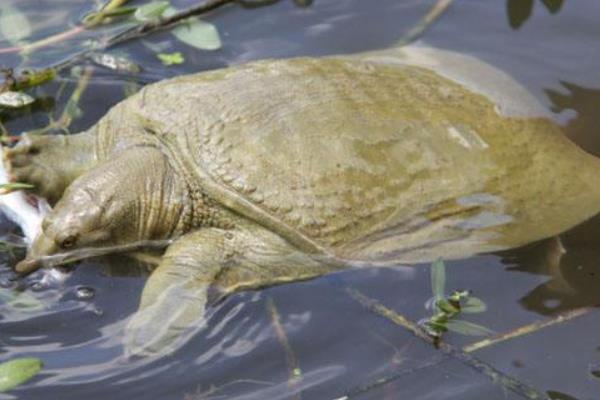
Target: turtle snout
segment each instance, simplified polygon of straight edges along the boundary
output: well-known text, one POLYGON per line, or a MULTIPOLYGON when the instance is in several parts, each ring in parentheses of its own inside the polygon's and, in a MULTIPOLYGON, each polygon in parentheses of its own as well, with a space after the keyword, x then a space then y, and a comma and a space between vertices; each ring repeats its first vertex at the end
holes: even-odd
POLYGON ((44 234, 44 232, 41 232, 36 238, 27 254, 26 258, 18 263, 15 267, 16 272, 23 275, 31 273, 43 266, 43 257, 52 255, 58 252, 59 249, 55 241, 44 234))

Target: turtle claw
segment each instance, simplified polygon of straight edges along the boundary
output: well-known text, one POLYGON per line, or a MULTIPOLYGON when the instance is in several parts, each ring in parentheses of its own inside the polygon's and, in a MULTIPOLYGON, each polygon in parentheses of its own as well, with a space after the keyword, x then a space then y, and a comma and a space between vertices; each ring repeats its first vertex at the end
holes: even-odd
POLYGON ((37 136, 25 134, 16 146, 6 151, 6 160, 9 165, 11 176, 14 181, 33 185, 35 192, 53 204, 61 197, 64 190, 70 182, 68 175, 64 170, 66 154, 65 142, 65 136, 37 136))

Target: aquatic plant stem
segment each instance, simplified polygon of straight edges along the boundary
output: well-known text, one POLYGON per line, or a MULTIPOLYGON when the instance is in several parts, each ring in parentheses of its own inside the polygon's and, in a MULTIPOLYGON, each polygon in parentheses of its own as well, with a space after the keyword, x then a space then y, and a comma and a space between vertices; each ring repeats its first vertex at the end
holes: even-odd
POLYGON ((0 54, 13 53, 29 54, 35 50, 57 43, 62 42, 68 39, 77 35, 86 30, 84 26, 77 26, 69 30, 56 34, 41 40, 28 44, 18 47, 0 48, 0 54))
POLYGON ((75 116, 74 114, 74 110, 77 106, 84 92, 87 88, 91 80, 94 69, 90 67, 83 68, 83 70, 77 82, 77 84, 65 106, 61 115, 57 120, 51 120, 50 124, 43 128, 31 131, 32 134, 43 134, 48 131, 56 129, 65 131, 67 133, 70 126, 75 116))
MULTIPOLYGON (((301 370, 299 366, 298 360, 289 342, 289 340, 281 321, 281 317, 273 299, 269 297, 266 303, 266 307, 271 319, 271 324, 278 340, 284 349, 289 375, 288 386, 292 389, 294 389, 296 385, 301 379, 301 370)), ((300 394, 297 394, 293 399, 301 399, 300 394)))
MULTIPOLYGON (((459 348, 444 342, 439 342, 435 343, 433 339, 415 323, 393 310, 389 309, 378 301, 367 296, 355 289, 351 288, 346 288, 347 294, 367 309, 406 329, 418 337, 433 345, 443 353, 459 361, 489 378, 492 382, 525 398, 531 400, 546 399, 547 397, 536 389, 525 384, 503 373, 459 348)), ((396 379, 401 375, 396 375, 384 381, 386 383, 396 379)))
POLYGON ((454 0, 437 0, 435 4, 423 18, 400 39, 397 43, 398 46, 404 46, 418 40, 448 9, 452 4, 454 0))
MULTIPOLYGON (((205 14, 232 3, 247 4, 242 1, 236 0, 208 0, 196 6, 174 14, 166 18, 161 18, 138 25, 101 41, 92 48, 84 50, 76 54, 65 61, 50 67, 58 72, 81 61, 94 52, 106 51, 110 48, 130 40, 142 37, 157 31, 169 28, 186 19, 191 17, 205 14)), ((23 46, 18 47, 0 48, 0 54, 13 53, 29 53, 40 48, 53 44, 61 42, 87 30, 88 25, 79 25, 68 31, 57 34, 36 42, 23 46)), ((254 7, 264 6, 274 4, 274 0, 260 0, 252 3, 254 7)), ((102 10, 107 11, 113 10, 107 6, 102 10)))
POLYGON ((477 342, 472 343, 463 347, 464 352, 469 353, 477 351, 494 345, 508 340, 534 333, 542 329, 565 322, 566 321, 580 317, 589 313, 593 308, 586 307, 567 311, 556 316, 548 320, 535 322, 518 328, 511 331, 491 338, 487 338, 477 342))
POLYGON ((95 13, 96 19, 87 24, 82 25, 78 25, 67 31, 61 32, 43 39, 27 44, 19 46, 4 48, 0 48, 0 54, 16 53, 27 54, 39 49, 53 44, 62 42, 80 34, 89 28, 98 24, 104 19, 104 12, 109 12, 125 4, 129 0, 112 0, 99 12, 95 13))

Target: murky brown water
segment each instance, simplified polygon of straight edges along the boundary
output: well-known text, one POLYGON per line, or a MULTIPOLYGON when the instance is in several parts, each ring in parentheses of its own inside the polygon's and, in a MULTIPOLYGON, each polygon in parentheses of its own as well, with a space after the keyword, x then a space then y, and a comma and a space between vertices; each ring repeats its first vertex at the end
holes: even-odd
MULTIPOLYGON (((526 399, 491 382, 489 376, 460 359, 440 351, 361 305, 346 292, 349 286, 416 322, 431 314, 425 306, 431 296, 429 268, 346 271, 311 281, 230 296, 213 311, 208 327, 173 355, 156 361, 123 360, 120 336, 126 318, 135 310, 145 278, 125 273, 105 274, 106 267, 126 264, 125 259, 82 263, 66 281, 39 288, 35 285, 38 275, 23 283, 29 296, 44 307, 17 308, 0 299, 0 362, 18 356, 36 356, 44 360, 45 368, 32 382, 0 398, 45 399, 166 399, 333 399, 350 394, 349 399, 526 399), (271 303, 275 305, 288 338, 293 360, 278 338, 273 324, 271 303), (303 379, 290 386, 287 379, 295 366, 303 379), (93 298, 84 289, 93 288, 93 298)), ((487 312, 465 317, 502 335, 529 324, 548 322, 560 314, 575 317, 470 353, 495 369, 555 399, 600 400, 600 312, 594 307, 600 303, 600 218, 595 218, 560 236, 566 253, 562 255, 556 238, 510 251, 447 263, 447 289, 469 288, 487 304, 487 312)), ((600 3, 594 0, 565 2, 557 12, 557 1, 503 1, 459 0, 422 38, 429 44, 475 55, 508 72, 531 91, 566 129, 567 135, 586 150, 600 156, 600 113, 600 62, 599 29, 600 3)), ((247 10, 232 6, 209 17, 221 33, 224 48, 213 52, 195 50, 176 42, 165 32, 144 39, 169 50, 185 52, 186 63, 166 68, 140 40, 114 50, 142 64, 144 71, 136 77, 97 68, 79 104, 81 115, 70 125, 73 133, 91 125, 123 96, 132 83, 143 84, 183 73, 205 70, 256 59, 355 52, 389 46, 427 12, 433 1, 316 0, 312 7, 303 9, 286 0, 268 8, 247 10)), ((42 99, 31 112, 0 112, 0 118, 11 133, 46 126, 49 114, 60 115, 77 80, 66 71, 60 79, 34 91, 42 99)), ((89 1, 5 0, 27 13, 40 38, 62 31, 92 8, 89 1)), ((25 64, 36 68, 63 58, 83 47, 83 40, 97 34, 74 37, 68 43, 33 52, 25 64)), ((0 294, 11 295, 16 286, 7 267, 0 269, 0 294)), ((450 333, 444 338, 457 349, 482 339, 450 333)), ((6 53, 0 55, 2 66, 18 66, 23 60, 6 53)), ((172 1, 182 7, 192 1, 172 1)), ((5 254, 5 265, 14 262, 5 254)), ((0 48, 10 45, 0 40, 0 48)))

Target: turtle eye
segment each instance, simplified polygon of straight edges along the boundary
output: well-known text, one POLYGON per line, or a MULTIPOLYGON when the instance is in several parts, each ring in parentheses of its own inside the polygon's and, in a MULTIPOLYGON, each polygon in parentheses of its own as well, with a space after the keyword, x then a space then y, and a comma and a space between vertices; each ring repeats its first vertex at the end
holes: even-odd
POLYGON ((67 237, 62 240, 59 244, 59 247, 62 249, 66 249, 64 250, 71 248, 75 245, 77 241, 77 237, 74 235, 68 235, 67 237))

